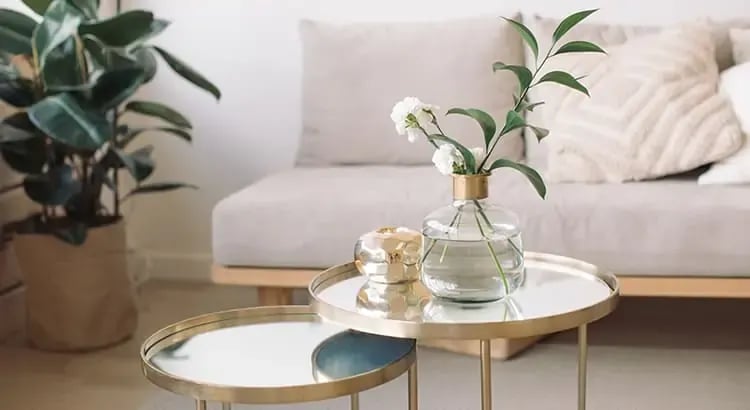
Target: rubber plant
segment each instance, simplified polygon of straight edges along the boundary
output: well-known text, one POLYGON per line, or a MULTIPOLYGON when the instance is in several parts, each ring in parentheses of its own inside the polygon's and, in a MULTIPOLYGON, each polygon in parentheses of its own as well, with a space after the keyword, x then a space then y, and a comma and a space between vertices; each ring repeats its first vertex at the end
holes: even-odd
POLYGON ((132 150, 130 144, 145 132, 157 132, 191 142, 191 122, 176 110, 160 102, 131 100, 135 92, 154 78, 160 60, 187 81, 211 94, 218 100, 221 96, 220 90, 203 76, 166 50, 148 42, 169 26, 169 22, 143 10, 131 10, 105 18, 99 17, 99 0, 22 0, 39 18, 0 8, 0 99, 18 109, 0 123, 0 152, 5 162, 14 170, 24 175, 21 186, 29 198, 41 206, 41 210, 27 219, 12 224, 10 229, 16 232, 52 234, 72 244, 83 244, 89 228, 118 222, 121 217, 120 203, 134 195, 169 191, 193 186, 185 183, 148 181, 155 168, 151 145, 132 150), (119 121, 124 112, 156 118, 163 124, 152 128, 133 127, 119 121), (125 193, 120 178, 123 171, 135 180, 135 188, 125 193))

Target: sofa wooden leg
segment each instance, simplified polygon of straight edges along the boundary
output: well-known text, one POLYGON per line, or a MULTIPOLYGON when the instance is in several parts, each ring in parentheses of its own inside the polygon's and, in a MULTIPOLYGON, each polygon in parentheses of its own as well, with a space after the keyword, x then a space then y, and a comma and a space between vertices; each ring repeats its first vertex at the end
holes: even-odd
POLYGON ((293 290, 292 288, 270 287, 258 287, 258 294, 259 304, 263 306, 292 305, 292 296, 293 290))

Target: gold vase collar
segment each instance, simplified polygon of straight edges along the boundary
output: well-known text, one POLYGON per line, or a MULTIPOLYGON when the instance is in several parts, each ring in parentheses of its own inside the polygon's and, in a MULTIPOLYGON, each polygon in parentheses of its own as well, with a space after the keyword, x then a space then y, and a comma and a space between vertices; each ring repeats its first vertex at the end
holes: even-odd
POLYGON ((454 200, 478 200, 488 198, 488 178, 491 174, 463 175, 453 174, 453 196, 454 200))

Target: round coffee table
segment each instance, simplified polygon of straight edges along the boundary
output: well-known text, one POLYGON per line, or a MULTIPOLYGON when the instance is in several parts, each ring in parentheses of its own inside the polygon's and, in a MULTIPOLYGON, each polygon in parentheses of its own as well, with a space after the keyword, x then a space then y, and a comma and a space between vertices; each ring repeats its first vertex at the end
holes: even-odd
POLYGON ((517 338, 549 334, 578 327, 579 360, 578 365, 578 409, 584 410, 586 399, 587 324, 604 317, 615 309, 619 295, 619 287, 616 278, 592 265, 575 259, 548 254, 526 253, 526 276, 524 284, 510 297, 498 302, 481 304, 458 304, 435 298, 418 282, 396 285, 380 285, 367 282, 366 277, 360 275, 353 264, 340 265, 323 272, 312 281, 309 287, 315 311, 323 317, 348 328, 379 335, 416 339, 459 339, 480 341, 481 395, 482 410, 492 409, 490 340, 496 338, 517 338))
POLYGON ((178 394, 195 398, 197 410, 206 410, 207 401, 221 402, 224 410, 230 409, 231 403, 254 404, 269 404, 313 401, 350 395, 351 410, 359 410, 358 393, 383 384, 409 371, 409 402, 416 400, 415 346, 414 339, 386 337, 352 331, 322 320, 307 306, 280 306, 225 311, 188 319, 169 326, 155 333, 144 342, 141 349, 142 368, 145 375, 155 385, 178 394))

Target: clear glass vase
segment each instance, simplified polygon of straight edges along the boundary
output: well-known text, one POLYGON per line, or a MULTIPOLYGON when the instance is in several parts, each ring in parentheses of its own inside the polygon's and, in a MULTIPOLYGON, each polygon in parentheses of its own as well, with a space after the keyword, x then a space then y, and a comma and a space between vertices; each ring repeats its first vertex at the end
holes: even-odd
POLYGON ((423 226, 424 239, 421 278, 423 283, 435 296, 457 302, 488 302, 503 299, 520 287, 525 278, 523 248, 518 216, 506 209, 487 202, 488 175, 454 175, 454 200, 452 204, 435 210, 424 219, 423 226))

